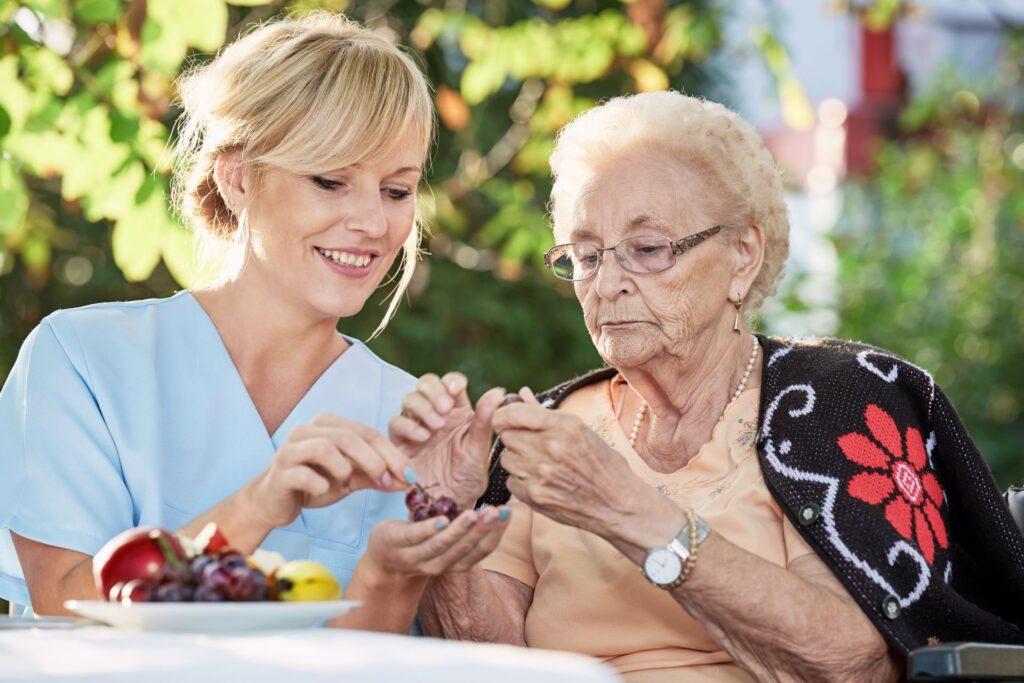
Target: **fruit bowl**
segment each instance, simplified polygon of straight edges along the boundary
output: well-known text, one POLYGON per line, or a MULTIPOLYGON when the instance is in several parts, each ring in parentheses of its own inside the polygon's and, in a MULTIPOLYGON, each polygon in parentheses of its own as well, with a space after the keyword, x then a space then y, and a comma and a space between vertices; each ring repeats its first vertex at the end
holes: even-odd
POLYGON ((116 628, 137 631, 215 633, 302 629, 322 626, 325 622, 354 610, 362 604, 358 601, 336 600, 320 602, 156 602, 124 604, 98 600, 85 601, 70 600, 64 603, 67 609, 85 617, 99 621, 116 628))

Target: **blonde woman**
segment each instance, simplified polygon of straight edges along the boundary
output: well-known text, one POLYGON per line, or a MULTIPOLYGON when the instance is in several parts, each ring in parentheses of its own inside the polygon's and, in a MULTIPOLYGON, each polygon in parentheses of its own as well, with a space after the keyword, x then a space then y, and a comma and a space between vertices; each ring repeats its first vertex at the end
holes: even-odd
MULTIPOLYGON (((61 613, 64 599, 95 598, 90 561, 105 541, 126 528, 146 523, 193 533, 213 519, 244 553, 260 547, 326 564, 346 588, 345 595, 367 603, 343 625, 408 632, 427 575, 467 569, 496 545, 506 525, 506 512, 491 508, 414 523, 396 521, 406 516, 402 491, 416 479, 453 488, 451 462, 410 461, 379 433, 416 381, 378 358, 360 341, 337 333, 339 319, 358 313, 401 252, 403 269, 382 326, 393 314, 412 272, 418 241, 416 193, 432 136, 433 116, 428 85, 412 61, 396 47, 340 16, 318 13, 261 26, 226 48, 212 63, 185 76, 180 84, 184 110, 177 149, 176 194, 182 211, 197 232, 220 253, 221 277, 213 284, 164 299, 102 304, 50 314, 29 336, 0 397, 0 470, 4 471, 2 498, 17 501, 5 519, 0 550, 0 596, 44 614, 61 613)), ((477 407, 487 425, 501 392, 493 392, 477 407)), ((463 385, 454 384, 455 401, 468 406, 463 385)))

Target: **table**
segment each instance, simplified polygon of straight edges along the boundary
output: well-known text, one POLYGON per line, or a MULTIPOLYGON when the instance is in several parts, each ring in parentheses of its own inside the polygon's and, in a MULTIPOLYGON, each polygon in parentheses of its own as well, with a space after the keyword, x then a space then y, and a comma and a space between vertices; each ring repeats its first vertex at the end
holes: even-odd
POLYGON ((321 629, 218 635, 167 633, 132 633, 104 627, 85 627, 68 630, 32 630, 0 632, 0 681, 40 681, 45 680, 161 683, 170 681, 191 683, 243 681, 284 683, 315 682, 496 683, 527 681, 531 683, 613 683, 619 680, 610 668, 593 659, 574 654, 355 631, 321 629))

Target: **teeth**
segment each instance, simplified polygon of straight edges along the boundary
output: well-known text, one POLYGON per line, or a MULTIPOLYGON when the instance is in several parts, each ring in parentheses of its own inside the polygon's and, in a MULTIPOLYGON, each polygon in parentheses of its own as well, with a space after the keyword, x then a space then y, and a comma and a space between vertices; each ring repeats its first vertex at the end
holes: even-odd
POLYGON ((320 253, 340 264, 355 267, 366 267, 370 262, 372 258, 370 255, 359 255, 337 250, 327 250, 316 248, 320 253))

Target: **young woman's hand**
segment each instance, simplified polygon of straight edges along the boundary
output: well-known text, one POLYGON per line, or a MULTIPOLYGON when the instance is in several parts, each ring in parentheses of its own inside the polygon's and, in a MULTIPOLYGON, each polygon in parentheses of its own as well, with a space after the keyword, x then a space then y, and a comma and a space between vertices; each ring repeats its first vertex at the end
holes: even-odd
POLYGON ((504 508, 485 507, 478 510, 465 510, 451 523, 446 517, 437 517, 419 522, 385 521, 377 524, 371 532, 365 558, 374 563, 377 571, 396 577, 434 577, 446 573, 467 571, 492 552, 498 545, 508 525, 511 510, 504 508))
POLYGON ((407 485, 410 463, 407 457, 386 438, 368 426, 328 414, 320 414, 308 425, 298 427, 291 432, 267 468, 245 488, 252 513, 272 528, 292 523, 302 508, 317 508, 333 504, 355 490, 370 488, 391 492, 403 490, 407 485))

